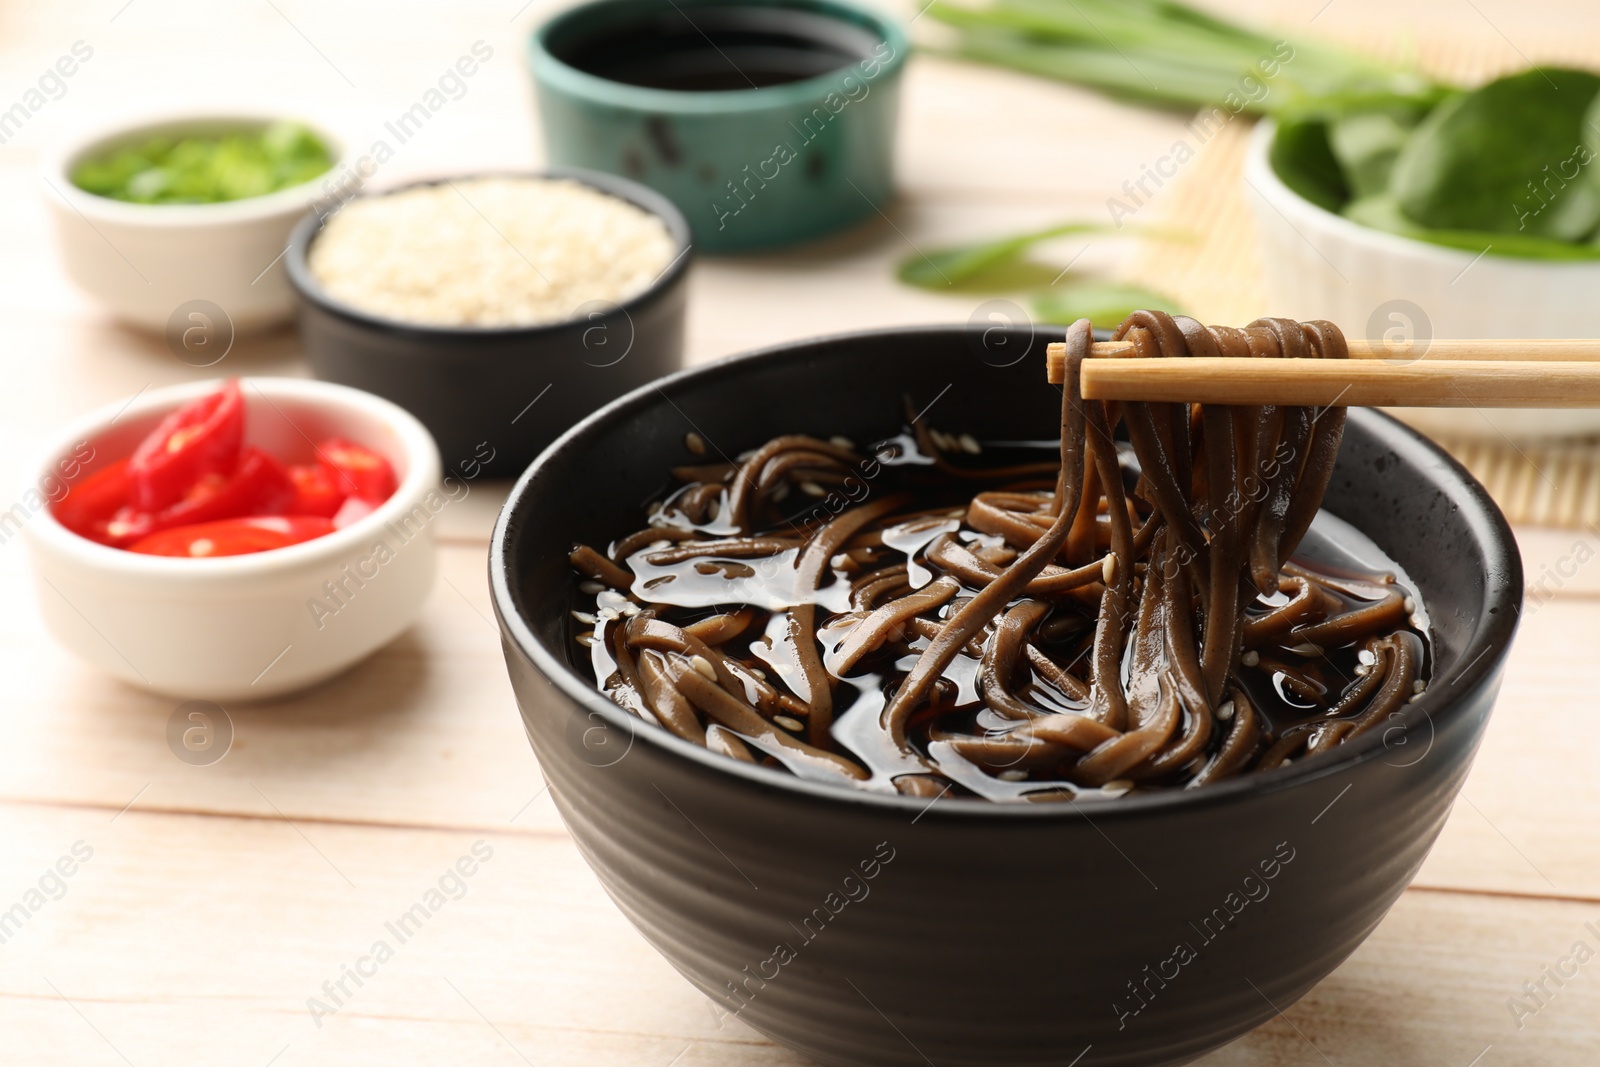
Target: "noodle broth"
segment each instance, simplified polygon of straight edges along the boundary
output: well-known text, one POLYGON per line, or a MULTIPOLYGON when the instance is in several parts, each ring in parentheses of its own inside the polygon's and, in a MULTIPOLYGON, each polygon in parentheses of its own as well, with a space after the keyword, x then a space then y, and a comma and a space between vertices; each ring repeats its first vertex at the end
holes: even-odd
MULTIPOLYGON (((660 564, 650 560, 664 549, 695 539, 725 539, 733 530, 708 514, 696 523, 677 508, 698 482, 681 485, 648 506, 648 520, 663 536, 647 542, 620 561, 636 576, 628 595, 587 578, 578 588, 568 620, 574 656, 620 706, 659 724, 643 700, 620 689, 613 640, 642 604, 681 629, 748 614, 738 633, 715 646, 747 681, 766 682, 791 700, 803 688, 792 647, 785 641, 785 609, 804 601, 816 605, 823 662, 837 662, 854 620, 850 593, 874 573, 907 571, 907 583, 925 589, 939 572, 927 559, 928 546, 948 532, 967 545, 994 545, 1002 539, 963 525, 972 484, 940 473, 936 462, 961 462, 969 472, 1052 467, 1056 442, 977 441, 969 435, 924 432, 925 452, 911 426, 864 449, 856 471, 870 471, 873 495, 907 495, 914 503, 886 517, 877 532, 882 548, 870 556, 871 569, 836 556, 828 584, 809 594, 794 590, 794 546, 763 556, 709 554, 660 564), (939 439, 955 445, 948 460, 939 439)), ((983 767, 959 754, 949 736, 1004 737, 1015 724, 992 713, 979 691, 982 649, 964 649, 942 673, 940 690, 949 700, 914 717, 908 734, 917 757, 935 759, 955 794, 995 800, 1109 798, 1154 785, 1115 780, 1094 788, 1021 765, 983 767)), ((930 639, 913 633, 871 651, 834 678, 835 715, 828 747, 872 772, 855 787, 894 793, 896 777, 926 773, 926 766, 895 751, 878 726, 887 698, 930 639)), ((1315 651, 1278 648, 1279 655, 1240 670, 1240 680, 1263 719, 1263 736, 1282 740, 1313 730, 1325 717, 1328 703, 1369 673, 1374 657, 1352 642, 1315 651)), ((1361 592, 1382 590, 1398 596, 1407 610, 1404 628, 1426 652, 1428 624, 1413 583, 1401 568, 1356 527, 1320 511, 1290 564, 1320 578, 1343 612, 1372 603, 1361 592)), ((1096 617, 1086 597, 1056 603, 1037 629, 1032 646, 1054 663, 1081 666, 1096 617)), ((781 517, 759 539, 803 538, 836 510, 841 492, 817 494, 791 489, 781 517)), ((1084 705, 1029 666, 1020 670, 1039 711, 1081 711, 1084 705)), ((755 761, 820 780, 841 781, 836 775, 786 760, 782 747, 740 734, 755 761)), ((800 739, 806 736, 803 704, 772 713, 773 724, 800 739)), ((1138 485, 1138 461, 1126 444, 1118 452, 1128 491, 1138 485)), ((1258 598, 1250 614, 1262 617, 1288 598, 1258 598)), ((979 591, 958 581, 954 603, 979 591)), ((680 478, 696 473, 692 465, 678 468, 680 478)), ((684 458, 693 458, 694 438, 689 437, 684 458)), ((1016 487, 1001 475, 991 486, 1016 487)))

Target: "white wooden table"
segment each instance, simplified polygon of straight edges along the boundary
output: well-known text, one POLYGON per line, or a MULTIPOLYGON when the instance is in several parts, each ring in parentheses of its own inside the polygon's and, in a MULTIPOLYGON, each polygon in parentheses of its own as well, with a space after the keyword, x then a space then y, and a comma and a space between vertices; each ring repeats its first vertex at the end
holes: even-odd
MULTIPOLYGON (((164 735, 175 701, 127 689, 71 659, 42 633, 20 538, 0 543, 0 708, 0 910, 25 909, 0 945, 0 1062, 32 1065, 571 1064, 638 1067, 798 1064, 800 1059, 717 1014, 631 930, 584 866, 554 811, 520 727, 486 600, 484 546, 505 486, 481 485, 444 515, 441 574, 423 622, 363 665, 309 694, 264 705, 228 708, 237 739, 220 763, 196 768, 173 757, 164 735), (358 983, 344 975, 464 855, 493 851, 426 925, 358 983)), ((495 50, 467 91, 394 161, 385 178, 537 163, 537 131, 519 49, 545 2, 314 4, 306 0, 109 0, 0 4, 0 108, 9 107, 74 40, 92 46, 94 57, 0 149, 0 480, 0 511, 20 495, 31 449, 64 418, 143 389, 198 376, 155 339, 118 328, 69 287, 55 263, 31 168, 50 132, 130 101, 264 99, 333 115, 363 134, 408 105, 479 38, 495 50)), ((1518 1023, 1508 1003, 1583 942, 1600 952, 1600 728, 1592 666, 1600 627, 1600 566, 1584 566, 1526 617, 1497 714, 1462 800, 1421 876, 1367 944, 1287 1015, 1207 1059, 1207 1064, 1592 1065, 1600 1061, 1600 962, 1589 962, 1518 1023)), ((917 247, 1103 213, 1106 196, 1174 140, 1182 118, 1124 108, 1061 86, 920 57, 908 72, 900 156, 904 194, 887 222, 784 255, 698 263, 692 280, 688 351, 695 362, 805 334, 908 322, 966 320, 977 299, 928 295, 896 286, 891 265, 917 247)), ((1236 7, 1304 33, 1396 41, 1431 34, 1545 55, 1596 36, 1600 15, 1579 0, 1533 6, 1505 0, 1430 0, 1400 9, 1371 0, 1262 0, 1236 7)), ((292 332, 241 341, 217 372, 305 375, 292 332)), ((1521 530, 1532 574, 1574 553, 1574 533, 1521 530)), ((1105 243, 1082 261, 1116 267, 1128 254, 1105 243)))

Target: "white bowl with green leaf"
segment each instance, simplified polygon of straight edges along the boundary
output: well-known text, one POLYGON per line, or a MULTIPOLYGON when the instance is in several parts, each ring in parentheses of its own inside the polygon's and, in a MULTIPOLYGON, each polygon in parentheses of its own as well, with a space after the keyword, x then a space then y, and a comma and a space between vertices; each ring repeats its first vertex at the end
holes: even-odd
MULTIPOLYGON (((932 0, 925 13, 948 28, 936 51, 1097 89, 1118 99, 1195 113, 1182 142, 1191 152, 1235 117, 1265 116, 1277 121, 1258 130, 1246 173, 1258 219, 1271 299, 1264 314, 1331 319, 1356 336, 1511 337, 1600 337, 1600 164, 1600 77, 1583 71, 1529 69, 1468 92, 1374 53, 1307 36, 1290 40, 1178 0, 932 0)), ((1600 431, 1600 412, 1498 412, 1491 416, 1440 410, 1407 414, 1415 423, 1440 430, 1553 434, 1600 431)))
MULTIPOLYGON (((1371 100, 1341 106, 1323 102, 1299 115, 1287 112, 1257 128, 1244 176, 1256 217, 1273 313, 1331 319, 1349 334, 1374 338, 1537 338, 1600 337, 1600 89, 1600 77, 1582 71, 1533 69, 1501 78, 1472 92, 1442 91, 1436 105, 1371 100)), ((1547 436, 1600 431, 1600 411, 1405 411, 1407 420, 1432 431, 1547 436)))

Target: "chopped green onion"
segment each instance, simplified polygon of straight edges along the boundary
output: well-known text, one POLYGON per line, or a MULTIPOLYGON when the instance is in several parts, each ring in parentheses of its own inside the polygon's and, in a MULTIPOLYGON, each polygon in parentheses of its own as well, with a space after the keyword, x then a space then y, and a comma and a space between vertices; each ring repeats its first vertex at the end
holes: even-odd
POLYGON ((73 183, 86 192, 114 199, 145 204, 186 204, 226 202, 260 196, 312 180, 332 168, 330 152, 313 131, 298 123, 278 122, 253 131, 176 139, 158 136, 78 164, 72 175, 73 183))

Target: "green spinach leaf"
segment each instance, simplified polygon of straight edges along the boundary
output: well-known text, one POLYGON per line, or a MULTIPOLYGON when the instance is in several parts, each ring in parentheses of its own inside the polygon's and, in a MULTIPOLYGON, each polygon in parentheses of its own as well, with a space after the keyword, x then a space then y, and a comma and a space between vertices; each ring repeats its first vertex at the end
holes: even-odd
POLYGON ((1600 223, 1600 182, 1590 165, 1595 157, 1584 122, 1600 90, 1600 76, 1579 70, 1536 68, 1499 79, 1438 106, 1413 132, 1394 164, 1390 187, 1403 214, 1427 229, 1513 234, 1571 242, 1585 239, 1600 223))
POLYGON ((1293 192, 1329 211, 1338 212, 1350 198, 1351 190, 1330 144, 1328 122, 1320 118, 1285 120, 1279 126, 1270 149, 1269 160, 1274 172, 1293 192))
MULTIPOLYGON (((1037 231, 988 241, 915 254, 902 261, 896 276, 904 283, 931 290, 946 291, 952 288, 1007 290, 1018 288, 1018 281, 1024 278, 1031 284, 1040 284, 1029 270, 1020 279, 1016 272, 1024 254, 1036 244, 1057 237, 1087 233, 1136 233, 1130 227, 1120 229, 1110 224, 1073 222, 1062 224, 1037 231)), ((1049 269, 1032 264, 1041 270, 1049 269)))
POLYGON ((1387 111, 1371 111, 1343 115, 1330 121, 1328 131, 1329 145, 1355 198, 1377 195, 1387 190, 1394 163, 1420 116, 1406 116, 1387 111))
POLYGON ((1478 254, 1485 253, 1507 257, 1552 260, 1600 260, 1600 244, 1568 242, 1529 234, 1428 228, 1417 225, 1405 216, 1393 195, 1385 194, 1350 202, 1343 211, 1344 216, 1364 226, 1426 242, 1478 254))
POLYGON ((1081 280, 1053 288, 1036 296, 1033 302, 1033 310, 1037 317, 1048 322, 1065 325, 1087 317, 1096 329, 1113 329, 1135 310, 1146 309, 1181 314, 1183 310, 1168 297, 1137 285, 1091 280, 1081 280))

